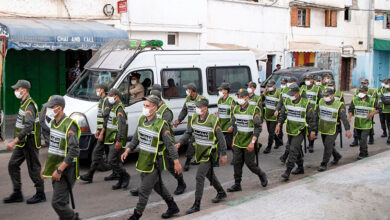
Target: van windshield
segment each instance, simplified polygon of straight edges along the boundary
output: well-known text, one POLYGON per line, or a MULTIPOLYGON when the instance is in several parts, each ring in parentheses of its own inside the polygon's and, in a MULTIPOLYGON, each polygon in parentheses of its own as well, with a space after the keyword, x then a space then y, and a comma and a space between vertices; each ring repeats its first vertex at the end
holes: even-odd
POLYGON ((96 94, 96 86, 99 84, 104 83, 109 87, 107 88, 111 88, 116 80, 119 76, 121 72, 103 71, 98 71, 86 70, 83 74, 78 80, 68 93, 69 96, 86 100, 95 101, 99 99, 96 94))

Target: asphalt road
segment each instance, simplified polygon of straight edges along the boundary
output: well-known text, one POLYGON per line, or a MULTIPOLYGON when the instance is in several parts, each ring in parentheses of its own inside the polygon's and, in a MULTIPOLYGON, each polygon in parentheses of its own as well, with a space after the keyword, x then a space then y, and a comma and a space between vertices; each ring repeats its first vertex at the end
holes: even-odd
MULTIPOLYGON (((107 182, 102 179, 111 172, 96 172, 93 184, 86 184, 81 181, 76 182, 74 189, 76 208, 82 218, 91 219, 127 219, 132 212, 139 198, 130 196, 129 190, 119 190, 115 191, 111 190, 111 185, 116 182, 107 182)), ((257 176, 254 176, 244 165, 244 179, 242 184, 243 188, 243 192, 229 193, 226 202, 239 199, 262 191, 266 194, 268 189, 276 187, 285 183, 280 176, 283 172, 285 167, 279 160, 280 155, 284 152, 284 146, 267 155, 263 154, 262 149, 259 156, 261 168, 265 170, 269 177, 269 186, 266 188, 261 187, 257 176)), ((50 180, 45 180, 45 190, 48 201, 44 203, 33 205, 27 205, 26 203, 10 204, 6 204, 0 203, 0 219, 16 219, 20 220, 27 219, 57 219, 56 214, 52 208, 50 202, 52 195, 52 188, 50 180)), ((194 198, 196 166, 191 166, 190 172, 184 172, 184 177, 187 184, 187 189, 185 194, 175 197, 181 211, 178 216, 184 215, 186 210, 192 206, 194 198)), ((305 155, 305 175, 293 176, 290 180, 290 182, 313 175, 320 164, 322 158, 323 146, 321 141, 318 138, 315 143, 315 153, 305 155)), ((0 156, 0 198, 8 196, 12 190, 12 185, 8 175, 7 166, 11 153, 1 153, 0 156)), ((159 219, 162 212, 166 211, 166 206, 164 202, 154 191, 150 197, 148 206, 144 214, 143 219, 159 219)), ((382 131, 380 130, 379 117, 375 116, 375 145, 369 145, 369 151, 370 155, 376 154, 390 149, 390 145, 386 144, 386 138, 381 138, 382 131)), ((228 164, 224 167, 215 168, 216 175, 223 184, 225 189, 233 183, 233 168, 230 164, 231 158, 231 150, 228 153, 228 164)), ((338 140, 335 145, 344 157, 340 162, 338 166, 356 161, 359 149, 348 147, 352 140, 344 138, 344 148, 340 149, 338 140)), ((135 169, 136 156, 134 155, 125 165, 126 169, 131 175, 131 179, 129 189, 137 187, 140 182, 140 175, 135 169)), ((28 175, 25 163, 22 166, 22 171, 23 193, 26 199, 32 196, 35 192, 33 184, 28 175)), ((215 190, 211 189, 207 179, 204 187, 206 187, 201 206, 201 210, 208 209, 212 210, 215 206, 210 201, 216 194, 215 190)), ((163 172, 163 179, 166 185, 172 193, 176 187, 176 180, 167 172, 163 172)), ((262 131, 260 140, 265 146, 268 135, 267 132, 262 131)), ((40 155, 41 161, 44 161, 47 154, 47 149, 42 149, 40 155)), ((84 164, 81 168, 81 174, 87 173, 88 166, 84 164)), ((181 155, 180 160, 184 165, 184 155, 181 155)))

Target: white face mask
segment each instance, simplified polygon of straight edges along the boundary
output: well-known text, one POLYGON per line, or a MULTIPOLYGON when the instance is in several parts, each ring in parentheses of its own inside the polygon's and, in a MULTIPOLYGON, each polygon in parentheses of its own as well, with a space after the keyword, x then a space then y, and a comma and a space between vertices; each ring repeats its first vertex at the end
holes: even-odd
POLYGON ((24 96, 20 93, 22 92, 16 91, 14 93, 16 97, 16 98, 20 99, 24 96))
POLYGON ((381 86, 384 87, 385 87, 385 83, 381 83, 381 86))
POLYGON ((138 82, 135 80, 131 80, 131 84, 134 85, 138 82))
POLYGON ((287 83, 287 87, 288 87, 294 83, 287 83))
POLYGON ((291 101, 295 101, 296 99, 296 97, 295 96, 291 96, 289 97, 291 101))
POLYGON ((274 91, 274 88, 273 87, 269 87, 268 90, 269 91, 274 91))
POLYGON ((245 104, 245 99, 242 99, 238 98, 237 101, 238 104, 241 105, 245 104))
POLYGON ((201 115, 202 115, 202 110, 200 108, 196 107, 196 114, 201 115))
POLYGON ((321 82, 315 82, 315 85, 319 86, 320 84, 321 86, 321 82))
POLYGON ((151 115, 150 110, 150 109, 143 107, 143 109, 142 114, 147 117, 151 115))
POLYGON ((248 93, 252 94, 251 93, 253 92, 253 89, 251 88, 247 88, 248 93))
POLYGON ((186 91, 186 95, 189 96, 190 96, 190 93, 187 89, 186 91))
POLYGON ((390 88, 390 85, 385 84, 384 87, 386 88, 390 88))
POLYGON ((96 94, 99 98, 101 96, 101 92, 99 90, 97 93, 96 91, 96 94))
POLYGON ((46 116, 47 116, 52 119, 54 119, 55 118, 57 114, 54 112, 55 110, 51 108, 47 108, 46 111, 46 116))
POLYGON ((311 84, 311 82, 309 81, 305 81, 305 84, 308 86, 312 85, 311 84))
POLYGON ((331 101, 331 97, 324 97, 325 102, 330 102, 331 101))
POLYGON ((363 93, 362 93, 358 93, 358 97, 361 98, 363 98, 367 95, 363 93))
POLYGON ((224 93, 220 91, 218 93, 219 97, 221 97, 221 99, 224 95, 224 93))
POLYGON ((108 97, 108 101, 110 104, 114 104, 115 102, 115 98, 113 97, 108 97))
POLYGON ((286 85, 281 85, 282 90, 283 89, 286 88, 286 85))

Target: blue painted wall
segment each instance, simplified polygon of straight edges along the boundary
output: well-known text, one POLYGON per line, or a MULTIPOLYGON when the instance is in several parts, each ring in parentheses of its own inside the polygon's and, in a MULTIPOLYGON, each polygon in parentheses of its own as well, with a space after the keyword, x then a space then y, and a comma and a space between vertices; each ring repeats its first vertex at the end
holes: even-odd
POLYGON ((374 50, 373 57, 373 80, 375 87, 379 87, 377 86, 380 85, 380 80, 390 77, 389 76, 390 55, 390 51, 382 51, 374 50))
MULTIPOLYGON (((355 88, 359 87, 360 86, 360 82, 359 80, 361 77, 370 79, 371 78, 369 75, 370 71, 370 58, 371 54, 362 54, 356 56, 356 62, 354 67, 352 71, 352 87, 355 88)), ((372 85, 369 87, 374 87, 374 85, 372 85)), ((373 82, 370 83, 373 84, 373 82)))

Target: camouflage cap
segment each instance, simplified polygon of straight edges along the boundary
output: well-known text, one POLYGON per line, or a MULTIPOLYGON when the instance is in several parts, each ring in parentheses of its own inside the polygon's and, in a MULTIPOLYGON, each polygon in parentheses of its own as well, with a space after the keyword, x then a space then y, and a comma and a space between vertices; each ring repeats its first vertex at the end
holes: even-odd
POLYGON ((364 85, 361 85, 359 88, 359 92, 367 92, 368 91, 368 87, 364 85))
POLYGON ((298 86, 294 84, 290 85, 288 88, 288 93, 286 93, 290 96, 292 96, 296 94, 300 90, 298 86))
POLYGON ((238 90, 237 95, 242 96, 249 96, 249 94, 247 90, 247 89, 242 88, 238 90))
POLYGON ((48 101, 44 105, 43 103, 43 107, 50 108, 56 105, 58 105, 64 107, 65 107, 65 98, 64 100, 63 96, 58 95, 54 95, 50 97, 48 101))
POLYGON ((157 90, 151 90, 150 93, 150 95, 154 95, 159 97, 161 100, 161 91, 157 90))
POLYGON ((221 89, 230 90, 230 84, 225 82, 224 83, 220 83, 222 84, 218 87, 218 90, 223 90, 221 89))
POLYGON ((258 85, 254 82, 252 81, 248 83, 248 87, 251 87, 256 88, 257 86, 258 85))
POLYGON ((288 78, 288 83, 297 82, 297 79, 295 77, 292 77, 288 78))
POLYGON ((209 102, 208 99, 204 98, 202 98, 195 103, 195 104, 197 107, 201 107, 208 106, 209 102))
POLYGON ((314 76, 312 75, 307 75, 303 78, 306 79, 314 79, 314 76))
POLYGON ((331 80, 328 82, 328 86, 334 86, 335 85, 335 81, 333 80, 331 80))
POLYGON ((322 94, 324 96, 328 96, 334 94, 334 92, 333 88, 329 88, 329 87, 325 89, 322 94))
POLYGON ((189 89, 195 92, 197 91, 197 87, 196 87, 195 83, 189 83, 189 84, 182 86, 186 89, 189 89))
POLYGON ((111 88, 108 94, 110 96, 114 95, 118 95, 120 98, 121 94, 120 91, 116 88, 111 88))
POLYGON ((314 80, 317 81, 322 81, 322 77, 320 75, 316 75, 315 77, 314 75, 314 80))
POLYGON ((18 80, 16 84, 10 87, 13 89, 17 89, 21 87, 26 89, 30 89, 31 87, 31 85, 29 81, 25 80, 18 80))
POLYGON ((364 79, 360 82, 363 83, 369 83, 369 80, 368 79, 364 79))
POLYGON ((158 96, 152 94, 148 96, 144 98, 144 99, 149 101, 158 106, 161 100, 158 96))
POLYGON ((267 83, 267 86, 274 86, 276 83, 274 80, 270 79, 267 83))

